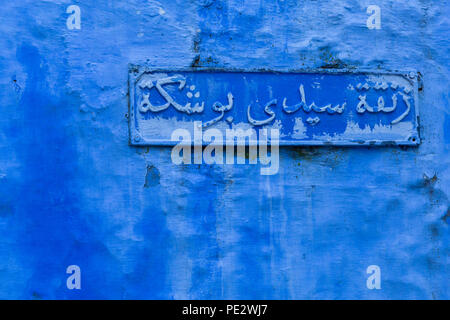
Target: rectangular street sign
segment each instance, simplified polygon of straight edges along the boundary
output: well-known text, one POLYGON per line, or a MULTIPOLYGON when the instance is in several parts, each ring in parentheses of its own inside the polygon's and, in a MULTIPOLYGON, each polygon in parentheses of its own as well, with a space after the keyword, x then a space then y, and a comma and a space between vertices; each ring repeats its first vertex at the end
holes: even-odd
POLYGON ((254 133, 255 140, 245 142, 258 141, 266 128, 269 141, 271 130, 278 130, 279 145, 418 145, 420 141, 418 129, 418 89, 419 78, 417 73, 351 72, 346 71, 318 72, 233 71, 215 70, 154 70, 138 66, 131 66, 129 81, 130 108, 129 112, 130 140, 131 145, 177 145, 180 129, 193 137, 197 134, 212 129, 215 137, 219 133, 225 137, 218 142, 227 144, 226 134, 231 130, 241 130, 254 133))

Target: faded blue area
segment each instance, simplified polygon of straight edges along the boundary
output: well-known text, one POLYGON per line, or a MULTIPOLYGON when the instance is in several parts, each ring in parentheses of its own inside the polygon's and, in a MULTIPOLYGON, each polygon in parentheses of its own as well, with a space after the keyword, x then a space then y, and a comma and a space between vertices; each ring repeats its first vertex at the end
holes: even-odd
POLYGON ((449 61, 449 1, 416 0, 404 2, 381 0, 382 30, 368 30, 366 9, 373 1, 336 0, 332 1, 245 1, 241 0, 153 1, 142 0, 120 1, 36 1, 4 2, 0 7, 0 109, 0 298, 47 299, 63 298, 212 299, 238 298, 247 299, 449 299, 450 148, 449 61), (141 148, 128 146, 128 63, 145 64, 157 68, 176 69, 195 67, 286 70, 293 69, 337 68, 394 70, 414 69, 422 73, 424 86, 419 95, 422 144, 417 148, 281 148, 279 175, 260 176, 260 165, 173 165, 168 147, 141 148), (72 3, 82 7, 82 30, 66 29, 66 9, 72 3), (66 289, 66 267, 72 264, 81 266, 82 290, 66 289), (381 290, 366 289, 366 267, 379 264, 382 275, 381 290))

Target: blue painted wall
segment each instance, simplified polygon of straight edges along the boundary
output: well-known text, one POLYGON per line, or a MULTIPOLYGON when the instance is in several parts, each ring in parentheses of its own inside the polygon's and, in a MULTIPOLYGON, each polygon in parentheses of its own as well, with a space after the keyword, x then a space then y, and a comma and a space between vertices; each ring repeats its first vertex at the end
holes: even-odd
POLYGON ((299 1, 231 0, 149 1, 65 0, 43 1, 2 1, 0 13, 0 298, 47 299, 63 298, 212 299, 236 298, 249 299, 446 299, 450 298, 449 264, 450 182, 449 25, 449 1, 414 0, 408 1, 369 0, 299 1), (137 148, 128 146, 127 101, 128 63, 142 63, 161 68, 203 67, 257 69, 327 68, 416 69, 422 73, 424 86, 420 94, 421 147, 417 148, 281 148, 279 175, 261 177, 258 165, 173 165, 170 156, 171 148, 137 148), (372 3, 382 7, 382 30, 368 30, 366 7, 372 3), (66 267, 73 264, 81 266, 82 290, 66 289, 66 267), (382 274, 382 290, 366 289, 366 267, 379 264, 382 274), (72 3, 81 7, 81 30, 66 29, 67 9, 72 3))

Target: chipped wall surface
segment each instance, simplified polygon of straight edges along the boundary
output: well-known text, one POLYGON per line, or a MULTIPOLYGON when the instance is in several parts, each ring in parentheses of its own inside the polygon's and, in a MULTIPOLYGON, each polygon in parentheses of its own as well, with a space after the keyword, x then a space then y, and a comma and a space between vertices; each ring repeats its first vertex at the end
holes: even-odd
POLYGON ((71 298, 142 299, 450 299, 449 272, 450 175, 449 32, 449 1, 414 0, 410 1, 366 0, 299 1, 231 0, 146 1, 69 0, 39 1, 3 1, 0 7, 0 109, 0 298, 44 299, 71 298), (421 141, 420 147, 339 148, 335 147, 280 147, 280 173, 272 176, 259 175, 259 165, 173 165, 168 147, 133 147, 128 145, 128 65, 132 62, 157 68, 174 69, 205 67, 253 70, 326 69, 418 70, 423 76, 423 89, 419 92, 421 141), (81 269, 81 290, 66 289, 66 267, 77 264, 81 269), (74 4, 81 8, 81 30, 68 30, 66 7, 74 4), (366 267, 377 264, 381 270, 381 290, 368 290, 366 267), (381 7, 381 29, 367 29, 367 7, 373 3, 381 7))

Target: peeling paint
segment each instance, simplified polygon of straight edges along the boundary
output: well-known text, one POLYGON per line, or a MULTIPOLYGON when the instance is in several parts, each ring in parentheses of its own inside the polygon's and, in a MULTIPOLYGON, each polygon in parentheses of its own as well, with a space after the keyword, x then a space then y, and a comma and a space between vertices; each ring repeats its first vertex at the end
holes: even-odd
MULTIPOLYGON (((347 0, 325 1, 242 1, 238 0, 156 1, 76 1, 82 12, 81 30, 67 30, 66 23, 68 2, 23 0, 3 2, 0 44, 0 106, 2 113, 0 128, 0 299, 407 299, 450 299, 449 267, 450 141, 448 33, 450 29, 448 6, 445 1, 376 1, 382 10, 382 29, 372 31, 366 27, 368 1, 347 0), (243 70, 347 70, 419 70, 423 86, 419 87, 421 145, 413 148, 395 146, 346 148, 330 147, 281 147, 279 175, 259 176, 260 165, 173 165, 168 147, 135 147, 128 145, 128 65, 132 63, 167 69, 204 68, 243 70), (81 266, 83 290, 67 290, 65 269, 72 264, 81 266), (367 290, 367 266, 378 265, 382 273, 382 290, 367 290)), ((374 79, 373 85, 381 90, 386 79, 374 79)), ((304 133, 299 122, 297 134, 304 133)))

